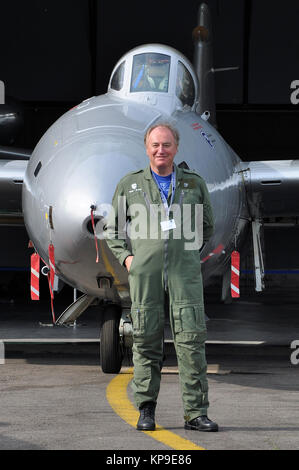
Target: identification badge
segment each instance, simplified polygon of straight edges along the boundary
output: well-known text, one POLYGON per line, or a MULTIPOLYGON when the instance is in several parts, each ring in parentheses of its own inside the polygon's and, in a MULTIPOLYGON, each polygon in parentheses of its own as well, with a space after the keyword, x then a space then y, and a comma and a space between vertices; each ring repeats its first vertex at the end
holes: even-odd
POLYGON ((176 227, 175 220, 173 219, 169 219, 171 220, 167 220, 160 222, 162 231, 166 231, 177 228, 176 227))

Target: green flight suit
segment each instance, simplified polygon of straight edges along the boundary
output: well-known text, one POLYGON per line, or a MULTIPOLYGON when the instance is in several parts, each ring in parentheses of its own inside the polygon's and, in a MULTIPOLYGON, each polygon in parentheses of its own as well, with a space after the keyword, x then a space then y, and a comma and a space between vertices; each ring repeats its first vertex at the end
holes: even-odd
MULTIPOLYGON (((132 383, 136 405, 140 407, 143 403, 150 401, 156 402, 159 392, 161 375, 160 369, 163 353, 163 341, 165 306, 166 299, 169 307, 170 322, 177 356, 185 420, 190 420, 198 416, 207 415, 208 401, 208 385, 206 375, 205 342, 206 332, 199 246, 189 245, 197 223, 195 212, 195 204, 200 204, 203 209, 202 225, 203 243, 209 239, 213 231, 213 216, 208 191, 204 180, 196 173, 190 170, 178 168, 175 164, 176 185, 173 203, 170 209, 169 219, 175 219, 176 229, 162 231, 160 221, 165 219, 165 211, 157 184, 152 176, 150 167, 129 174, 121 179, 116 189, 113 200, 113 209, 107 223, 105 237, 110 248, 122 265, 128 255, 134 255, 129 274, 130 294, 132 302, 131 312, 133 327, 133 351, 134 377, 132 383), (125 220, 129 223, 131 248, 125 239, 125 220), (189 231, 183 229, 190 224, 189 231)), ((169 186, 168 203, 171 199, 172 185, 169 186)))

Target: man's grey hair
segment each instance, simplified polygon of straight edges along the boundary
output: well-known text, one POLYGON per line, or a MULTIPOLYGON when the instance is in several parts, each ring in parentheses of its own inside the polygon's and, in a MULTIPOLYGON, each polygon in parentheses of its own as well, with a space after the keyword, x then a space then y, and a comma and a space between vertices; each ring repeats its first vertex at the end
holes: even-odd
POLYGON ((178 130, 175 128, 170 124, 166 122, 160 122, 162 123, 157 123, 149 127, 144 136, 144 142, 146 146, 147 140, 152 131, 157 128, 160 127, 166 128, 170 130, 175 140, 176 145, 178 146, 179 144, 179 140, 180 138, 178 130))

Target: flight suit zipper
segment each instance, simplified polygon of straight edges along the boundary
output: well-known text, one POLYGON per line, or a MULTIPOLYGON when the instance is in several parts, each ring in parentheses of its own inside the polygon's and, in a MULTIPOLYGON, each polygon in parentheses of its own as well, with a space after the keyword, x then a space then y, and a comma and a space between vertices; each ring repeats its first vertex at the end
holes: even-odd
MULTIPOLYGON (((169 239, 167 238, 165 239, 164 248, 164 267, 163 271, 164 275, 164 289, 167 293, 168 291, 168 267, 169 263, 168 250, 168 245, 169 239)), ((184 191, 182 190, 180 194, 179 202, 179 206, 181 206, 184 198, 184 191)))
MULTIPOLYGON (((168 289, 168 266, 169 262, 168 253, 168 244, 169 240, 167 237, 164 241, 164 256, 163 271, 164 285, 164 289, 167 293, 168 289)), ((150 201, 148 196, 146 192, 144 191, 143 190, 143 195, 150 214, 151 214, 151 211, 154 206, 150 204, 150 201)), ((184 191, 182 190, 180 194, 179 202, 179 206, 181 206, 183 202, 184 196, 184 191)))

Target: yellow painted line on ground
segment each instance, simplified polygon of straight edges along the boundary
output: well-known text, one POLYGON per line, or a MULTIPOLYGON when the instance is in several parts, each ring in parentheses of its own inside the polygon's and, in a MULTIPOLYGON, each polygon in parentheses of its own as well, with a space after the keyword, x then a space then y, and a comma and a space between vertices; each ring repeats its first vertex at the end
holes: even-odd
MULTIPOLYGON (((127 389, 129 383, 133 377, 133 368, 129 368, 128 370, 122 371, 109 382, 106 392, 107 400, 114 411, 125 421, 136 429, 136 425, 139 417, 139 413, 128 398, 127 389)), ((187 440, 172 432, 167 430, 161 426, 156 424, 156 431, 135 431, 138 432, 142 432, 172 448, 176 450, 206 450, 202 447, 198 446, 191 441, 187 440)))

